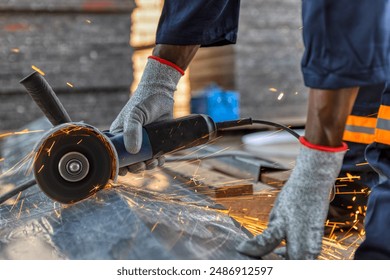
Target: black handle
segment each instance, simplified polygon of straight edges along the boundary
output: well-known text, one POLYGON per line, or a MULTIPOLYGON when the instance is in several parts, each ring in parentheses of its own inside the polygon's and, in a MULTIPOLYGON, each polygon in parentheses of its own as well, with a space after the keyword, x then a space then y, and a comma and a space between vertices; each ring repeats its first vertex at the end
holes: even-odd
POLYGON ((24 78, 20 82, 26 89, 29 94, 45 115, 52 124, 54 126, 59 125, 65 123, 71 122, 70 118, 64 107, 47 81, 37 72, 33 72, 33 73, 24 78))
POLYGON ((195 114, 176 119, 162 121, 153 123, 145 126, 144 129, 146 130, 152 150, 153 156, 156 156, 204 144, 216 136, 216 126, 213 120, 209 116, 200 114, 198 115, 195 114))

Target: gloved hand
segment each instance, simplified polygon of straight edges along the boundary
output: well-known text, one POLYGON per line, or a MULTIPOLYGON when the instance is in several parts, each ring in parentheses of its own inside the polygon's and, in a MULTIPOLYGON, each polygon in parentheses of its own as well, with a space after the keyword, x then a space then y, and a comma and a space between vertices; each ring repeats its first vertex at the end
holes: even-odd
POLYGON ((261 257, 271 252, 285 239, 287 244, 287 259, 315 259, 321 251, 325 220, 328 212, 330 193, 332 188, 341 168, 343 158, 347 148, 345 144, 339 148, 333 148, 313 145, 302 137, 300 139, 301 144, 300 152, 297 158, 295 167, 289 179, 279 194, 277 198, 274 206, 270 213, 268 226, 261 235, 256 236, 251 240, 242 242, 237 248, 238 252, 254 257, 261 257))
MULTIPOLYGON (((113 133, 123 132, 124 138, 124 142, 127 152, 135 154, 139 152, 142 144, 142 126, 158 121, 172 118, 174 101, 173 96, 179 81, 184 72, 179 67, 172 63, 163 59, 152 56, 149 58, 140 82, 136 90, 110 127, 110 132, 113 133)), ((147 162, 139 163, 120 169, 119 175, 124 175, 128 172, 139 172, 147 169, 151 169, 160 166, 164 163, 164 157, 151 160, 147 162)))

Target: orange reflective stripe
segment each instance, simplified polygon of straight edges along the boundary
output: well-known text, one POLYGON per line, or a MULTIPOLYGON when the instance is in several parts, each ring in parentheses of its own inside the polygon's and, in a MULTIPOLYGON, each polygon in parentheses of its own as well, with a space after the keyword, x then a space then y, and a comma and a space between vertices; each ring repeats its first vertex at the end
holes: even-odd
POLYGON ((375 138, 375 142, 381 143, 384 144, 390 145, 390 131, 386 130, 378 129, 377 128, 375 138))
POLYGON ((349 115, 347 121, 347 125, 374 128, 376 127, 376 121, 377 119, 373 117, 368 117, 349 115))
POLYGON ((343 140, 346 141, 357 143, 365 144, 369 144, 375 141, 375 135, 373 134, 368 134, 351 132, 346 130, 345 132, 344 130, 343 140))
POLYGON ((378 116, 378 122, 375 134, 375 140, 376 142, 390 145, 390 106, 382 105, 381 105, 379 109, 378 116))
POLYGON ((365 144, 369 144, 373 142, 375 137, 375 130, 377 119, 372 117, 366 117, 350 115, 347 120, 345 131, 344 130, 343 140, 346 141, 365 144))
POLYGON ((390 120, 390 106, 382 105, 381 105, 379 109, 378 116, 378 118, 390 120))

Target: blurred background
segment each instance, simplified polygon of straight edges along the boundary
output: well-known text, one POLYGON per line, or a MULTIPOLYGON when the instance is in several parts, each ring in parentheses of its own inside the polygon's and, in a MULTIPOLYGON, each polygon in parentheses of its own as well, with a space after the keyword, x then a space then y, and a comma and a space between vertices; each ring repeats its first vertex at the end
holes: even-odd
MULTIPOLYGON (((164 0, 0 0, 0 132, 23 128, 28 123, 43 116, 19 83, 20 79, 35 70, 42 72, 60 98, 73 120, 83 120, 98 127, 107 128, 126 102, 132 90, 136 88, 148 56, 154 46, 155 32, 164 0)), ((271 120, 294 126, 303 126, 305 121, 307 95, 301 78, 300 61, 303 50, 301 34, 300 0, 242 0, 238 43, 234 45, 201 49, 180 83, 175 98, 175 117, 195 112, 208 113, 219 120, 240 117, 250 117, 271 120)))

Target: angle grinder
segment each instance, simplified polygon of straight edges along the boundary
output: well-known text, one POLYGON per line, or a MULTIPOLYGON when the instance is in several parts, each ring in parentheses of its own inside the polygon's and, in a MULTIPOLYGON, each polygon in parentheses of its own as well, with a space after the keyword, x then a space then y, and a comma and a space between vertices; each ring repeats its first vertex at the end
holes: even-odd
POLYGON ((43 192, 51 198, 65 204, 75 203, 91 196, 103 188, 111 181, 116 182, 119 168, 140 162, 146 161, 164 154, 204 144, 215 138, 218 131, 226 128, 252 124, 252 119, 245 119, 229 122, 215 123, 209 116, 200 114, 149 124, 143 127, 143 140, 140 152, 136 154, 129 154, 124 146, 123 134, 112 134, 107 131, 101 131, 91 125, 81 122, 73 122, 53 90, 41 74, 34 72, 20 81, 35 102, 49 120, 53 126, 34 147, 34 153, 33 170, 36 182, 43 192))

